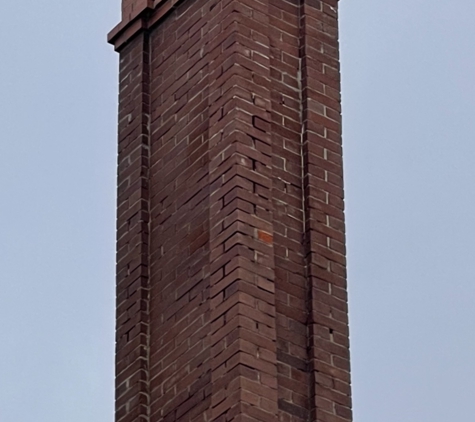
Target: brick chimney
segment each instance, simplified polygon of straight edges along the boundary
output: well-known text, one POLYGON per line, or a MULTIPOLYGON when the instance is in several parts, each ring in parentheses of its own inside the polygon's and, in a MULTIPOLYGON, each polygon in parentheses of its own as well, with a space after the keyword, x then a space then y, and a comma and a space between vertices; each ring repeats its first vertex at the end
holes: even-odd
POLYGON ((337 0, 122 0, 123 21, 109 34, 109 40, 120 54, 117 245, 116 422, 348 422, 352 421, 346 275, 337 0))

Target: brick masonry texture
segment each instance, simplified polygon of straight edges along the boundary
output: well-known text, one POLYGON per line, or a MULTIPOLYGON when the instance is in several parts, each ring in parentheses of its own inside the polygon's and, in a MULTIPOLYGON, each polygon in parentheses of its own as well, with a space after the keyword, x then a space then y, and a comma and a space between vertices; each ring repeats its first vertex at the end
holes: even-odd
POLYGON ((116 422, 253 422, 352 422, 347 307, 337 0, 123 0, 123 20, 108 37, 120 53, 117 256, 116 422))

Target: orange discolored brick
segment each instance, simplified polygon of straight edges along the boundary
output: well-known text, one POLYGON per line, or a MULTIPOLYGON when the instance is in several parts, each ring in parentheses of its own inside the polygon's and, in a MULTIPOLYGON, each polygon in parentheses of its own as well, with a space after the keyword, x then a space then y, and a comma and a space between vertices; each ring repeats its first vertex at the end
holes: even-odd
POLYGON ((258 239, 266 243, 271 244, 273 243, 273 236, 270 234, 261 230, 258 230, 258 239))

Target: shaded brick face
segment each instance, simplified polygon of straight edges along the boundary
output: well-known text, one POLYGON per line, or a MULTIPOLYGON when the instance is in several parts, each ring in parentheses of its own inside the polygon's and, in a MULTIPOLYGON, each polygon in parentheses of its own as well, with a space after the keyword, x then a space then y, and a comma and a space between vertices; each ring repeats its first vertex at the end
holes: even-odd
POLYGON ((123 22, 111 37, 120 53, 117 292, 116 421, 217 421, 351 422, 351 405, 345 259, 337 9, 337 0, 219 0, 143 1, 123 0, 123 22))

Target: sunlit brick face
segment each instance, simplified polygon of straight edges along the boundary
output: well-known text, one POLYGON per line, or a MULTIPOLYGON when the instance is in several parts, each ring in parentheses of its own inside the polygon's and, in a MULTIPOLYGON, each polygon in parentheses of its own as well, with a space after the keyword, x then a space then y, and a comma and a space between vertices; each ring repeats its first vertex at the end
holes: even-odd
POLYGON ((123 21, 109 37, 120 54, 117 261, 116 422, 141 421, 217 421, 347 422, 352 421, 346 283, 337 0, 219 0, 143 1, 123 0, 123 21))

